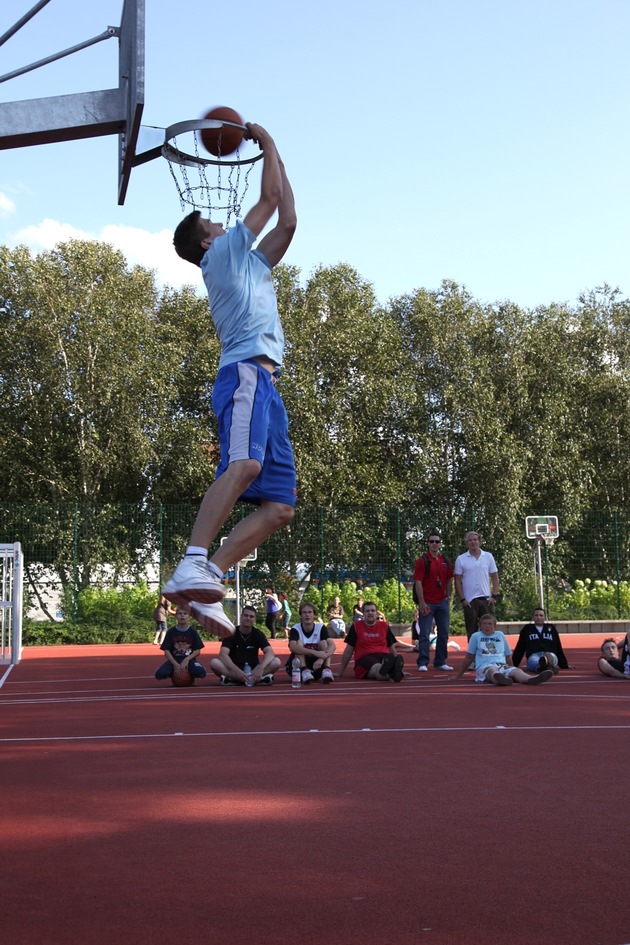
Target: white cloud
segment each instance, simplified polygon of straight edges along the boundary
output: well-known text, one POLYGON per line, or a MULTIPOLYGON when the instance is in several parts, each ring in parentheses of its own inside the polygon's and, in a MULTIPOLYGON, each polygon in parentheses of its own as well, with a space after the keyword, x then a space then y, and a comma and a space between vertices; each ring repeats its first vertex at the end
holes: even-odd
POLYGON ((14 202, 4 193, 0 191, 0 217, 10 216, 14 214, 16 210, 16 206, 14 202))
POLYGON ((66 241, 70 239, 91 239, 96 238, 89 234, 69 224, 65 224, 46 218, 39 225, 26 227, 14 234, 13 240, 15 244, 23 244, 36 251, 52 249, 57 243, 66 241))
POLYGON ((39 225, 26 227, 13 235, 12 241, 15 245, 24 244, 34 251, 49 250, 59 243, 72 239, 96 240, 109 243, 122 252, 130 266, 139 265, 155 271, 157 283, 161 285, 170 285, 177 288, 187 284, 198 286, 203 290, 200 274, 194 267, 177 256, 172 246, 172 231, 165 229, 154 233, 135 227, 112 225, 106 225, 98 233, 88 233, 69 224, 46 218, 39 225))
POLYGON ((165 229, 154 233, 138 228, 113 225, 109 225, 104 227, 97 238, 111 244, 122 251, 130 265, 136 264, 155 270, 157 281, 162 285, 167 284, 177 287, 187 284, 202 285, 199 270, 177 256, 173 247, 173 235, 171 230, 165 229))

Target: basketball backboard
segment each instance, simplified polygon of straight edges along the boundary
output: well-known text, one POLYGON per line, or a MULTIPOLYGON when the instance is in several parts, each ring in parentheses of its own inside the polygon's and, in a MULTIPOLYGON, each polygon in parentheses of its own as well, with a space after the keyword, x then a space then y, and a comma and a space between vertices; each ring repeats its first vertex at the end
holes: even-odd
MULTIPOLYGON (((0 83, 41 67, 101 41, 117 37, 119 46, 119 65, 118 86, 111 89, 0 103, 0 150, 114 134, 119 135, 118 204, 124 203, 134 158, 144 103, 144 60, 145 0, 124 0, 120 27, 108 26, 104 32, 75 46, 52 55, 35 63, 28 64, 8 75, 0 76, 0 83)), ((0 45, 5 42, 38 12, 46 4, 41 1, 0 38, 0 45)), ((79 78, 82 73, 78 67, 77 72, 79 78)))
POLYGON ((534 539, 540 536, 544 539, 551 539, 555 540, 559 537, 558 520, 557 516, 528 516, 526 519, 526 535, 528 539, 534 539))
POLYGON ((119 193, 118 202, 121 206, 124 202, 135 155, 144 103, 145 58, 145 0, 125 0, 121 22, 120 34, 119 71, 119 89, 123 97, 125 124, 119 135, 119 193))

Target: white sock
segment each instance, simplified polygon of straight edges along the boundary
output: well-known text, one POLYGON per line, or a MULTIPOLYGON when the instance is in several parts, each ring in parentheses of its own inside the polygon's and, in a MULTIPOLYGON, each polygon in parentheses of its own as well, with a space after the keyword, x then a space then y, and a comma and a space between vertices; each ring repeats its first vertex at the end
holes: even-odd
POLYGON ((186 556, 202 556, 207 560, 208 553, 207 549, 199 546, 193 546, 191 545, 187 547, 186 552, 185 551, 186 556))
POLYGON ((224 574, 218 567, 218 566, 211 561, 209 561, 208 564, 209 569, 213 571, 213 573, 219 578, 223 580, 224 574))

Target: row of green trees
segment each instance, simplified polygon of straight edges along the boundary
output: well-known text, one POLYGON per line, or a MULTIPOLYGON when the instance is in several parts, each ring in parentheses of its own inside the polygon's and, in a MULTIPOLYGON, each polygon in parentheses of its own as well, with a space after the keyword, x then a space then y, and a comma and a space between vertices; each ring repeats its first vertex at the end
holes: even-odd
MULTIPOLYGON (((590 509, 624 509, 630 476, 630 303, 606 285, 569 304, 551 304, 527 311, 509 302, 486 303, 473 299, 464 287, 451 282, 377 303, 370 282, 345 265, 317 269, 306 277, 290 266, 279 266, 274 275, 288 345, 281 389, 289 414, 298 470, 300 508, 321 509, 328 526, 344 505, 328 559, 310 562, 313 570, 369 562, 378 521, 391 507, 411 510, 401 534, 386 536, 391 558, 401 540, 411 546, 402 555, 410 559, 421 550, 422 531, 438 525, 452 536, 451 549, 460 551, 465 527, 480 527, 509 584, 530 568, 530 552, 522 537, 525 514, 552 512, 576 539, 562 551, 562 575, 569 574, 580 543, 599 542, 584 514, 590 509)), ((220 352, 205 302, 192 288, 159 290, 152 271, 128 266, 123 256, 104 243, 72 241, 35 256, 24 247, 0 249, 0 438, 5 445, 5 462, 0 465, 0 494, 4 504, 91 502, 102 519, 114 503, 131 503, 144 510, 152 503, 196 505, 211 478, 216 462, 216 431, 210 394, 220 352)), ((114 523, 96 543, 83 533, 77 547, 56 562, 64 586, 88 587, 102 563, 115 557, 119 568, 133 565, 143 542, 114 523)), ((630 537, 623 527, 612 542, 603 542, 595 577, 608 578, 630 555, 630 537)), ((288 557, 281 537, 267 551, 267 573, 279 573, 288 557)), ((173 558, 186 538, 184 530, 173 534, 173 558)), ((3 534, 2 540, 17 540, 20 534, 3 534)))

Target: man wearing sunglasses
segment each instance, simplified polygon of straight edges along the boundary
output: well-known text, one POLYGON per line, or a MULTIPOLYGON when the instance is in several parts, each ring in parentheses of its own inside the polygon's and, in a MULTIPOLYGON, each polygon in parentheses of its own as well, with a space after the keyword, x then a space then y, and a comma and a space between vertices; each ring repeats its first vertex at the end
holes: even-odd
POLYGON ((417 663, 419 672, 427 672, 430 655, 430 636, 435 621, 437 634, 434 662, 434 669, 448 672, 454 669, 446 663, 450 621, 450 600, 453 575, 453 566, 441 553, 442 542, 440 534, 434 531, 429 534, 427 544, 427 552, 416 561, 414 572, 414 597, 418 606, 418 656, 417 663))

